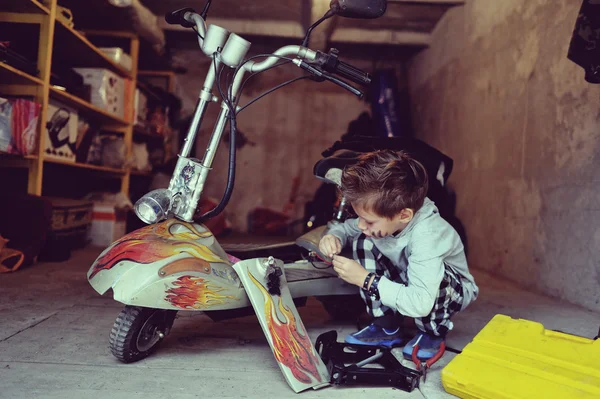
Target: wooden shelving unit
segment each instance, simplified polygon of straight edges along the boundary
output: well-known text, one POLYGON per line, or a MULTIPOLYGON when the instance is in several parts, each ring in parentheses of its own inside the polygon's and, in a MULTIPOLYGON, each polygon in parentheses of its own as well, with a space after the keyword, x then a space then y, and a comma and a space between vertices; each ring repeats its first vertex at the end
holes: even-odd
POLYGON ((9 0, 0 0, 0 10, 13 12, 16 13, 28 13, 35 14, 50 15, 50 9, 39 1, 35 0, 23 0, 19 1, 9 0))
MULTIPOLYGON (((53 54, 60 57, 69 57, 73 58, 73 62, 77 63, 79 67, 84 67, 105 68, 111 70, 123 77, 134 79, 132 71, 129 71, 120 65, 114 62, 89 41, 89 39, 77 31, 67 26, 60 20, 56 20, 55 43, 61 43, 56 48, 53 54)), ((134 34, 127 34, 133 38, 134 34)), ((107 31, 106 36, 112 33, 107 31)), ((137 56, 134 63, 137 65, 137 56)))
POLYGON ((27 155, 23 156, 11 154, 7 153, 3 151, 0 151, 0 155, 5 156, 9 158, 17 159, 34 160, 38 158, 38 156, 36 155, 27 155))
POLYGON ((11 82, 11 84, 23 85, 32 84, 43 86, 44 82, 38 78, 30 75, 11 66, 5 63, 0 62, 0 82, 11 82))
POLYGON ((54 98, 59 101, 75 108, 80 112, 78 113, 85 116, 91 120, 99 122, 103 124, 115 124, 124 127, 128 127, 131 123, 99 108, 92 104, 69 93, 51 86, 50 89, 50 97, 54 98))
POLYGON ((46 157, 43 161, 47 163, 52 163, 66 165, 72 167, 80 168, 98 171, 106 172, 118 175, 124 175, 129 172, 124 169, 119 169, 83 163, 65 161, 46 157))
POLYGON ((32 98, 41 105, 38 127, 37 153, 26 156, 17 156, 0 152, 0 167, 28 167, 28 193, 42 196, 42 183, 47 169, 60 167, 78 169, 101 175, 107 179, 119 179, 121 191, 128 195, 131 175, 140 176, 151 176, 151 173, 106 167, 51 158, 45 155, 45 126, 48 119, 48 109, 50 98, 77 110, 78 114, 100 129, 117 132, 123 134, 128 157, 131 153, 134 128, 133 121, 133 107, 135 89, 138 85, 137 79, 139 51, 139 38, 131 32, 102 32, 94 31, 87 34, 73 29, 57 18, 57 0, 0 0, 0 23, 37 24, 39 28, 37 67, 40 72, 38 78, 0 61, 0 96, 21 96, 32 98), (73 67, 108 69, 131 83, 126 86, 126 99, 132 102, 125 107, 128 114, 121 118, 82 99, 50 84, 52 65, 66 60, 73 67), (133 66, 131 71, 116 63, 99 50, 93 43, 94 36, 114 37, 129 42, 128 53, 132 57, 133 66))

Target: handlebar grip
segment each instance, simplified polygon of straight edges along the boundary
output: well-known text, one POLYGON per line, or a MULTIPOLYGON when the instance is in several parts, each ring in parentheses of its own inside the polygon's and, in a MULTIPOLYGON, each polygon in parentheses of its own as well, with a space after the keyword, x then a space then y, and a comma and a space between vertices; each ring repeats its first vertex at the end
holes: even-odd
POLYGON ((318 68, 314 67, 310 65, 304 61, 297 59, 291 61, 301 68, 311 73, 317 78, 322 80, 325 79, 340 86, 341 87, 349 91, 361 99, 364 97, 364 93, 356 88, 341 80, 336 78, 322 70, 318 68))
POLYGON ((186 19, 185 16, 188 13, 195 13, 194 9, 190 8, 183 8, 167 13, 165 16, 165 21, 169 24, 176 25, 180 25, 187 28, 195 26, 195 23, 186 19))
POLYGON ((342 77, 350 80, 358 84, 367 85, 371 83, 371 78, 370 74, 363 71, 347 63, 338 60, 334 73, 342 77))

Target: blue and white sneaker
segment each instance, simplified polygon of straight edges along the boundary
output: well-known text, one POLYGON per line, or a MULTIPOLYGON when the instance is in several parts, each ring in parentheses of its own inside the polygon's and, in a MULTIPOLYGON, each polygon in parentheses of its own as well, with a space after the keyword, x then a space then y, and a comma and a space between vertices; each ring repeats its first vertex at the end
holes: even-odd
POLYGON ((446 340, 442 337, 438 337, 422 332, 420 332, 403 347, 403 356, 407 359, 411 361, 413 349, 417 344, 419 347, 417 354, 417 358, 422 361, 427 361, 436 355, 440 349, 441 344, 446 340))
POLYGON ((405 340, 402 335, 401 329, 399 327, 394 330, 388 330, 373 324, 372 324, 359 331, 348 335, 345 340, 346 343, 351 344, 361 345, 380 346, 391 347, 395 345, 401 345, 405 340))

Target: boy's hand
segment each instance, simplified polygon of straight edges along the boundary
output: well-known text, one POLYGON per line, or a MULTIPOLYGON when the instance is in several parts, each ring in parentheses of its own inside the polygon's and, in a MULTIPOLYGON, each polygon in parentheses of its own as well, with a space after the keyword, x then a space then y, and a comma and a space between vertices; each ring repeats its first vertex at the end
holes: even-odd
POLYGON ((337 254, 342 250, 341 242, 338 237, 328 234, 321 238, 319 245, 319 249, 321 253, 327 256, 332 257, 337 254))
POLYGON ((367 271, 364 267, 357 262, 351 259, 346 258, 338 255, 334 255, 333 258, 333 265, 334 269, 338 274, 340 278, 349 283, 357 286, 362 287, 365 279, 369 273, 367 271))

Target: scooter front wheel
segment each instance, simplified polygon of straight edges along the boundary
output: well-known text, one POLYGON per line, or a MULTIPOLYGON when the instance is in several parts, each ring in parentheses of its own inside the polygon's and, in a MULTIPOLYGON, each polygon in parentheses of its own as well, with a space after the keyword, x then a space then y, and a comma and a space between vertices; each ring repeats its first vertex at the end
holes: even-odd
POLYGON ((121 312, 116 319, 109 337, 109 346, 112 353, 116 358, 125 363, 131 363, 145 358, 157 349, 164 337, 168 335, 172 326, 177 312, 173 310, 168 310, 148 308, 127 305, 121 312))

